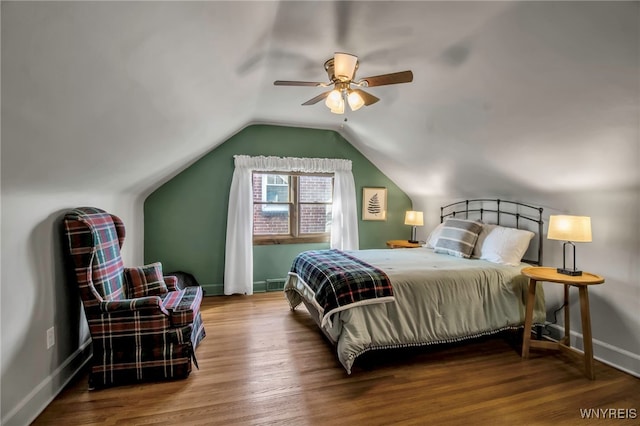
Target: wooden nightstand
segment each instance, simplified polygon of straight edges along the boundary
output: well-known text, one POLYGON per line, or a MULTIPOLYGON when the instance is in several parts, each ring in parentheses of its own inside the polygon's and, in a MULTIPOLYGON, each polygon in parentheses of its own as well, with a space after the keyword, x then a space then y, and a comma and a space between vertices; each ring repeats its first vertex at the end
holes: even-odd
POLYGON ((421 247, 421 243, 411 243, 407 240, 387 240, 386 245, 390 248, 416 248, 421 247))
POLYGON ((528 294, 526 308, 525 325, 522 349, 522 358, 528 358, 530 347, 559 350, 570 355, 583 358, 586 376, 593 381, 595 377, 593 363, 593 353, 588 291, 588 286, 604 283, 605 279, 597 275, 585 272, 580 276, 571 276, 558 273, 555 268, 547 267, 530 267, 522 269, 522 274, 529 277, 528 294), (564 337, 560 341, 538 340, 531 340, 531 333, 533 310, 535 298, 536 285, 538 281, 557 283, 564 285, 564 337), (578 287, 579 291, 584 353, 578 351, 570 346, 570 316, 568 299, 570 286, 578 287))

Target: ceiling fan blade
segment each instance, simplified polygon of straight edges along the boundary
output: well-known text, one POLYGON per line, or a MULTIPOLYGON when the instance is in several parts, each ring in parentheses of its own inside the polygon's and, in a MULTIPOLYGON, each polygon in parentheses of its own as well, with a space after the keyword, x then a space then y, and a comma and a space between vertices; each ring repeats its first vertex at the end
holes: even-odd
POLYGON ((304 86, 321 87, 326 86, 326 83, 317 82, 299 81, 298 81, 297 81, 276 80, 275 82, 274 80, 274 85, 279 86, 304 86))
POLYGON ((367 81, 367 87, 370 87, 386 85, 413 82, 413 74, 411 70, 406 71, 398 72, 363 78, 362 81, 367 81))
POLYGON ((331 91, 327 91, 309 100, 302 104, 304 106, 317 104, 316 103, 324 99, 328 96, 331 91))
POLYGON ((360 89, 353 89, 353 92, 355 92, 360 95, 360 96, 363 100, 365 106, 371 105, 379 101, 380 99, 360 89))

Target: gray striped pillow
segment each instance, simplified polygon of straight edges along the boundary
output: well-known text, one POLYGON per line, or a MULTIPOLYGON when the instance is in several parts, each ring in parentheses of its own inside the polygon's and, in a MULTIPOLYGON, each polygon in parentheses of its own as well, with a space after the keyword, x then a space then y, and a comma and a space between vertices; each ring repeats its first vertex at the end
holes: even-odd
POLYGON ((437 253, 441 253, 464 258, 469 258, 472 253, 479 234, 482 229, 482 223, 475 221, 461 219, 449 218, 445 222, 440 235, 433 250, 437 253))

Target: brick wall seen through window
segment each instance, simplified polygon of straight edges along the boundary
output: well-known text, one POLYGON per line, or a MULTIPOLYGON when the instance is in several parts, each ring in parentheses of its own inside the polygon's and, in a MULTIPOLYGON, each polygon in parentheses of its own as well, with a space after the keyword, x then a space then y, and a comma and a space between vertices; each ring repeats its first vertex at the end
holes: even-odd
POLYGON ((333 176, 329 174, 269 173, 254 172, 253 177, 253 223, 254 244, 273 244, 330 241, 331 213, 333 194, 333 176))

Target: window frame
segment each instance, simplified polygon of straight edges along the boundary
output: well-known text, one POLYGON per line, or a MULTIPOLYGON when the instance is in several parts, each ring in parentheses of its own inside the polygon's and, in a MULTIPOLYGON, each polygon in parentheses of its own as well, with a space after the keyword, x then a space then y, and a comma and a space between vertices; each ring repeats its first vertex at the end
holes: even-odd
POLYGON ((289 206, 289 234, 279 234, 255 235, 253 227, 252 228, 253 245, 268 245, 330 242, 331 232, 300 234, 299 230, 300 224, 300 207, 306 205, 328 205, 333 206, 333 202, 335 190, 335 177, 334 173, 316 173, 294 172, 268 171, 254 170, 252 173, 252 182, 256 174, 267 175, 287 175, 289 179, 289 202, 273 202, 252 200, 252 205, 255 212, 255 205, 276 205, 280 204, 289 206), (331 178, 331 202, 300 202, 299 180, 300 176, 318 176, 331 178))

